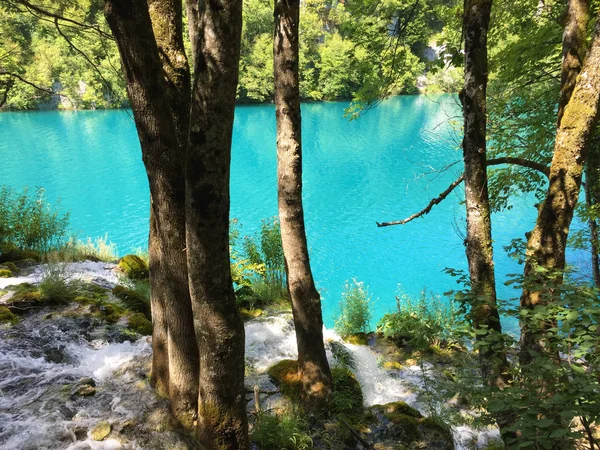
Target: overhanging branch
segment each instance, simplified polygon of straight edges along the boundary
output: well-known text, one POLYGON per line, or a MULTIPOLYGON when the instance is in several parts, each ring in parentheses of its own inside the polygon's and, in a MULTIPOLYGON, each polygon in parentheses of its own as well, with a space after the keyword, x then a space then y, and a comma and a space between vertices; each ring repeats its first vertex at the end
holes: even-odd
MULTIPOLYGON (((442 202, 457 186, 461 184, 464 179, 464 172, 455 181, 451 183, 449 187, 436 197, 431 200, 425 208, 403 220, 382 223, 376 222, 377 227, 385 227, 397 225, 403 225, 415 219, 428 214, 434 206, 442 202)), ((490 166, 506 164, 516 165, 538 171, 549 177, 550 168, 540 163, 523 158, 515 157, 501 157, 491 159, 486 162, 486 166, 490 166)))

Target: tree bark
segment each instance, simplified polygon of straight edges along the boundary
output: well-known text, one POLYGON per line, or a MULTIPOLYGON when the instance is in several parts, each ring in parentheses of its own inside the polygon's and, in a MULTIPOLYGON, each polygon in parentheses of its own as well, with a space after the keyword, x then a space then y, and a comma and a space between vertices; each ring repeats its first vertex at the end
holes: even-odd
MULTIPOLYGON (((521 298, 521 309, 531 309, 548 301, 548 294, 552 293, 553 286, 562 282, 562 272, 565 266, 565 253, 568 234, 581 186, 583 170, 587 155, 589 142, 598 122, 598 109, 600 98, 600 21, 597 21, 592 42, 571 97, 565 108, 557 133, 550 172, 549 185, 546 198, 540 207, 535 227, 529 237, 527 247, 527 260, 524 272, 526 279, 536 278, 537 285, 524 288, 521 298)), ((543 355, 547 350, 544 334, 549 324, 533 324, 525 319, 521 324, 521 348, 520 359, 524 365, 532 360, 531 350, 543 355)))
MULTIPOLYGON (((589 154, 585 170, 586 185, 585 190, 587 206, 590 211, 597 208, 600 203, 600 136, 597 129, 590 145, 589 154)), ((588 226, 590 230, 590 235, 591 267, 594 283, 597 288, 600 288, 600 270, 599 249, 598 245, 600 236, 599 234, 597 221, 595 215, 598 211, 594 211, 591 215, 588 221, 588 226)))
POLYGON ((189 144, 186 162, 186 224, 188 272, 194 317, 194 324, 200 352, 200 367, 197 435, 204 449, 248 449, 248 437, 244 381, 244 327, 237 307, 231 278, 229 250, 230 167, 232 134, 241 40, 242 0, 198 2, 198 21, 192 105, 189 144))
MULTIPOLYGON (((467 219, 466 253, 468 261, 471 285, 470 305, 471 309, 471 319, 475 330, 486 329, 491 333, 501 333, 501 327, 497 304, 492 244, 491 221, 486 164, 486 97, 488 73, 487 48, 487 34, 489 28, 492 0, 466 0, 464 20, 465 60, 465 82, 460 97, 463 105, 464 125, 463 152, 465 168, 464 176, 467 219)), ((505 384, 504 372, 507 366, 504 348, 497 349, 491 345, 489 350, 480 354, 483 373, 491 384, 501 387, 505 384)), ((478 334, 476 339, 490 339, 490 335, 478 334)))
POLYGON ((329 402, 332 392, 332 381, 330 368, 326 356, 323 339, 323 326, 320 296, 315 286, 311 270, 305 228, 302 198, 302 156, 298 61, 299 41, 299 20, 300 0, 276 0, 274 11, 275 22, 274 33, 274 67, 278 168, 278 206, 288 287, 291 300, 297 342, 299 370, 302 382, 305 404, 312 408, 322 407, 329 402))
POLYGON ((568 0, 568 6, 563 35, 562 65, 561 70, 561 86, 559 102, 557 123, 559 127, 563 116, 565 108, 569 101, 573 92, 577 78, 581 70, 587 49, 587 45, 586 41, 590 7, 589 0, 568 0))
MULTIPOLYGON (((163 72, 163 66, 172 54, 167 49, 168 36, 160 34, 163 62, 159 59, 159 49, 154 35, 147 2, 143 0, 120 1, 106 0, 105 15, 116 39, 124 68, 128 94, 132 107, 150 187, 152 208, 149 244, 151 296, 154 326, 153 339, 153 381, 160 393, 168 393, 173 414, 186 426, 190 427, 196 414, 198 383, 198 353, 194 335, 191 306, 187 280, 185 250, 185 183, 184 179, 182 133, 186 133, 187 114, 184 107, 172 106, 177 101, 186 102, 185 97, 179 97, 178 92, 186 90, 185 80, 177 87, 172 73, 163 72)), ((162 25, 158 22, 174 16, 175 12, 167 13, 169 6, 177 7, 166 1, 153 1, 153 7, 158 10, 162 9, 161 16, 155 24, 159 29, 162 25)), ((183 72, 187 62, 183 62, 183 72)))

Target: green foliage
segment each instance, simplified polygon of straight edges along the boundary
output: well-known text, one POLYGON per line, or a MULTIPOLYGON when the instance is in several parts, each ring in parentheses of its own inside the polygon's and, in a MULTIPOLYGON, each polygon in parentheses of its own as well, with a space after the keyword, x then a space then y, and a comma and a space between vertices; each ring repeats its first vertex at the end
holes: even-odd
POLYGON ((447 345, 461 342, 461 336, 466 326, 458 303, 452 300, 444 301, 440 297, 423 290, 420 297, 416 301, 406 294, 400 291, 397 297, 397 311, 386 315, 378 322, 377 331, 400 346, 408 345, 420 350, 425 350, 433 346, 447 345))
POLYGON ((78 294, 79 285, 76 281, 72 280, 71 275, 68 270, 66 263, 54 260, 49 262, 44 266, 44 270, 39 287, 39 291, 43 299, 50 303, 68 303, 74 300, 78 294))
POLYGON ((0 324, 8 324, 13 325, 17 323, 18 319, 16 315, 12 313, 8 307, 4 306, 0 306, 0 324))
POLYGON ((346 368, 338 366, 339 367, 333 367, 331 371, 332 375, 334 392, 331 408, 332 413, 342 416, 355 416, 361 413, 363 408, 363 396, 360 384, 352 372, 346 368))
POLYGON ((44 189, 39 188, 33 192, 26 188, 19 192, 7 186, 1 186, 0 191, 0 245, 4 253, 10 253, 11 246, 19 250, 26 250, 38 252, 46 252, 60 247, 66 241, 69 221, 69 213, 61 213, 58 207, 54 207, 47 203, 44 189))
POLYGON ((371 303, 371 297, 363 283, 354 279, 352 282, 347 282, 342 293, 342 299, 340 303, 340 314, 335 322, 335 330, 343 337, 360 333, 367 333, 370 329, 370 325, 371 313, 370 309, 371 303))
POLYGON ((286 279, 285 267, 279 222, 275 220, 264 220, 259 231, 253 236, 244 236, 240 250, 239 245, 239 228, 234 220, 230 235, 230 248, 232 277, 239 304, 250 307, 261 306, 286 302, 289 298, 286 279))
POLYGON ((294 360, 282 360, 267 369, 267 373, 279 387, 281 394, 297 401, 300 398, 302 390, 302 386, 298 370, 298 363, 294 360))
POLYGON ((103 237, 99 237, 93 240, 89 237, 85 242, 72 237, 68 241, 60 250, 65 260, 72 261, 83 261, 88 260, 92 261, 115 262, 118 258, 116 244, 109 242, 107 234, 103 237))
POLYGON ((263 412, 259 412, 256 417, 256 420, 252 429, 250 436, 251 441, 257 445, 261 450, 305 450, 313 448, 313 442, 310 436, 308 424, 305 418, 297 412, 284 412, 277 415, 273 415, 263 412))
POLYGON ((0 268, 0 278, 9 278, 13 276, 13 272, 8 269, 4 268, 0 268))

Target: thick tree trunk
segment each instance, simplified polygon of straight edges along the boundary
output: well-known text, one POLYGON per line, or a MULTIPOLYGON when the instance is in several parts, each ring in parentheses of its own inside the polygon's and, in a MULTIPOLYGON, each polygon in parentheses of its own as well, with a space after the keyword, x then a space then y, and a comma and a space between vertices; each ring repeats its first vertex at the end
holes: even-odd
POLYGON ((299 91, 298 56, 299 32, 299 0, 277 0, 275 4, 274 55, 275 98, 277 129, 278 181, 278 196, 279 214, 289 293, 291 298, 297 340, 299 368, 306 404, 311 407, 323 406, 329 401, 332 391, 332 381, 323 341, 323 326, 320 296, 316 289, 311 271, 305 229, 302 196, 302 164, 301 119, 299 91))
MULTIPOLYGON (((492 244, 491 221, 486 164, 486 97, 488 73, 487 48, 487 40, 492 4, 492 0, 466 0, 464 20, 465 60, 465 83, 460 97, 463 105, 464 125, 463 152, 465 168, 465 197, 467 213, 467 229, 466 248, 471 284, 471 318, 475 330, 485 328, 491 332, 502 332, 497 304, 492 244)), ((504 348, 496 349, 490 345, 490 350, 481 353, 481 364, 484 375, 492 384, 502 387, 505 381, 503 373, 507 366, 504 348)), ((478 335, 478 339, 490 339, 489 335, 478 335)))
MULTIPOLYGON (((124 68, 128 94, 132 107, 149 181, 152 203, 150 241, 149 245, 152 307, 155 330, 153 379, 159 391, 168 393, 173 413, 185 425, 190 426, 195 415, 198 386, 198 352, 195 343, 186 268, 185 247, 185 184, 183 176, 183 147, 181 143, 181 133, 185 133, 185 127, 178 124, 177 109, 171 107, 170 95, 175 101, 177 90, 171 82, 173 74, 164 74, 155 37, 153 33, 147 2, 143 0, 133 0, 127 1, 107 0, 105 4, 105 14, 117 42, 124 68)), ((187 123, 187 115, 182 112, 182 124, 187 123)), ((160 1, 154 1, 154 7, 158 8, 160 1)), ((168 7, 167 2, 162 2, 162 6, 168 7)), ((168 53, 162 56, 169 59, 168 53)))
POLYGON ((219 2, 199 2, 194 84, 189 143, 186 165, 186 227, 188 272, 194 317, 194 324, 200 352, 200 376, 198 406, 198 437, 204 449, 248 449, 248 437, 244 381, 244 327, 236 304, 230 270, 229 244, 230 168, 232 134, 241 40, 242 0, 223 0, 219 2))
MULTIPOLYGON (((600 21, 597 21, 592 42, 571 97, 565 108, 557 133, 546 198, 540 207, 536 225, 529 237, 527 248, 527 261, 524 272, 527 279, 536 278, 537 284, 524 289, 521 298, 521 309, 531 309, 546 302, 553 286, 562 282, 561 273, 565 266, 565 253, 569 229, 580 191, 584 164, 586 160, 589 142, 598 122, 598 109, 600 97, 600 21)), ((543 323, 537 324, 524 320, 521 324, 521 363, 526 364, 531 361, 531 350, 540 354, 546 353, 545 334, 548 324, 543 323)))
POLYGON ((566 106, 570 99, 576 83, 577 77, 581 70, 587 49, 587 29, 589 17, 589 0, 568 0, 568 5, 566 18, 563 35, 562 67, 561 70, 561 86, 557 124, 560 125, 566 106))

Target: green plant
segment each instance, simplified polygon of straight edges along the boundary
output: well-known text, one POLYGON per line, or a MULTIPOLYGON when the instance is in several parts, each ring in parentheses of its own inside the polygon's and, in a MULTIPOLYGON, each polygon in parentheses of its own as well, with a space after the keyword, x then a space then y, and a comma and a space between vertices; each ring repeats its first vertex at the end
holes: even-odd
POLYGON ((363 283, 353 279, 352 282, 347 282, 342 293, 342 299, 340 303, 340 314, 335 322, 335 330, 343 337, 351 335, 370 331, 370 324, 371 314, 370 310, 371 302, 371 297, 363 283))
POLYGON ((460 309, 459 303, 451 299, 445 300, 424 290, 416 301, 401 291, 396 298, 397 302, 397 312, 385 314, 377 326, 377 331, 400 346, 407 345, 420 350, 425 350, 432 346, 447 345, 461 342, 461 338, 465 325, 460 309))
POLYGON ((313 441, 309 434, 309 428, 306 419, 298 413, 294 411, 287 411, 277 415, 273 415, 263 412, 259 412, 256 417, 256 421, 250 435, 251 441, 258 445, 261 450, 305 450, 313 448, 313 441))
POLYGON ((126 308, 132 311, 142 313, 149 319, 151 319, 151 314, 149 298, 141 294, 134 290, 121 285, 116 285, 112 291, 113 295, 122 301, 126 308))
POLYGON ((108 234, 103 237, 99 237, 93 240, 89 237, 85 242, 72 237, 68 241, 59 251, 63 254, 65 259, 71 261, 81 261, 88 260, 108 262, 113 262, 117 260, 118 256, 116 244, 112 243, 108 241, 108 234))
POLYGON ((364 399, 360 385, 351 371, 346 368, 340 367, 333 367, 331 371, 332 375, 334 391, 332 406, 332 412, 341 416, 356 416, 362 412, 364 399))
POLYGON ((63 262, 55 260, 49 260, 45 266, 39 286, 40 293, 43 299, 51 303, 68 303, 74 300, 78 295, 79 283, 73 280, 69 272, 67 264, 63 262))
POLYGON ((0 246, 13 245, 22 250, 30 250, 38 252, 44 252, 61 247, 66 240, 69 222, 69 214, 60 212, 57 206, 52 206, 47 202, 44 189, 40 187, 34 191, 25 188, 19 193, 14 189, 3 185, 0 189, 0 246))

